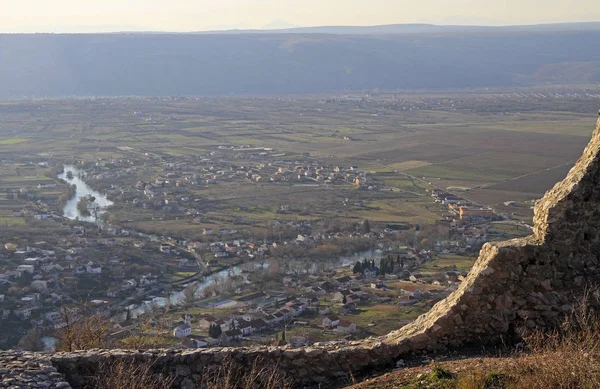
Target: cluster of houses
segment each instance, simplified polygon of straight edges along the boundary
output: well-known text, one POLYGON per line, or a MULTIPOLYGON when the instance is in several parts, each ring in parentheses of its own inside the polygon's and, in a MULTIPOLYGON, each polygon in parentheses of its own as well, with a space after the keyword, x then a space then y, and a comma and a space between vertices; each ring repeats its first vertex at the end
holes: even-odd
MULTIPOLYGON (((309 326, 314 330, 336 334, 341 337, 356 334, 360 330, 352 319, 353 315, 360 315, 360 306, 378 304, 414 305, 420 303, 424 306, 430 306, 453 290, 443 287, 456 287, 462 280, 464 274, 450 271, 434 279, 420 274, 412 274, 398 265, 395 273, 379 276, 379 267, 368 267, 361 273, 347 275, 335 276, 336 273, 315 275, 282 276, 282 286, 286 292, 272 290, 255 292, 237 297, 228 298, 222 295, 218 303, 212 303, 214 313, 209 316, 200 316, 175 325, 172 330, 172 335, 178 338, 189 338, 192 332, 216 335, 214 328, 218 326, 217 335, 219 344, 227 344, 244 339, 263 338, 290 326, 309 326), (379 296, 375 291, 388 290, 387 282, 393 282, 403 277, 407 280, 396 294, 396 298, 379 296), (434 293, 424 286, 428 284, 439 286, 438 290, 434 293), (224 312, 219 308, 230 308, 224 312)), ((411 252, 404 259, 406 267, 420 264, 419 254, 411 252)), ((295 345, 319 340, 307 336, 304 340, 297 338, 292 339, 295 345)), ((217 340, 204 337, 203 341, 209 344, 217 340)), ((184 340, 189 348, 196 344, 184 340)), ((196 305, 203 306, 204 302, 200 301, 196 305)))
MULTIPOLYGON (((318 293, 308 293, 299 297, 289 297, 280 292, 257 292, 242 297, 236 300, 241 307, 237 313, 230 313, 226 315, 202 315, 194 318, 186 313, 184 322, 176 323, 173 328, 172 335, 177 338, 191 338, 204 341, 204 344, 214 344, 215 340, 222 344, 228 344, 256 336, 264 336, 297 325, 307 325, 307 322, 300 320, 302 315, 309 313, 323 315, 322 324, 323 330, 333 330, 342 335, 353 334, 357 329, 356 324, 345 320, 341 320, 330 314, 328 308, 320 306, 320 297, 325 295, 325 290, 316 287, 318 293), (191 336, 193 331, 207 333, 208 337, 191 336)), ((190 343, 185 339, 182 343, 188 347, 204 347, 194 343, 190 343)), ((292 342, 305 344, 310 340, 306 338, 302 341, 296 337, 292 342)))
MULTIPOLYGON (((108 244, 106 239, 86 238, 76 233, 84 229, 80 226, 74 226, 72 235, 67 236, 51 249, 43 248, 49 244, 39 241, 40 247, 30 246, 22 248, 11 242, 4 243, 4 252, 10 255, 3 260, 4 265, 0 271, 0 284, 9 290, 3 293, 0 320, 34 320, 37 325, 46 325, 57 328, 61 325, 50 320, 55 316, 44 314, 53 311, 57 305, 76 303, 75 292, 72 288, 80 282, 103 283, 103 291, 97 291, 94 295, 103 295, 111 299, 123 296, 159 285, 157 276, 152 274, 136 274, 130 278, 124 277, 124 270, 128 264, 119 255, 111 255, 110 251, 100 250, 104 247, 110 249, 114 247, 108 244), (95 253, 92 260, 89 252, 95 253), (115 271, 121 275, 115 277, 115 271), (106 274, 107 269, 113 271, 106 274)), ((93 300, 101 306, 107 306, 109 301, 93 300)))
MULTIPOLYGON (((308 156, 295 160, 280 159, 285 155, 268 148, 244 145, 240 147, 234 146, 219 146, 213 151, 201 156, 165 157, 160 158, 149 156, 146 164, 161 167, 155 173, 153 179, 146 181, 138 180, 133 186, 113 184, 102 187, 111 198, 123 198, 137 206, 152 209, 159 207, 166 211, 186 213, 193 208, 194 198, 190 195, 185 195, 185 187, 205 187, 223 182, 242 181, 250 181, 258 183, 299 182, 330 184, 350 183, 366 189, 376 189, 370 182, 368 173, 360 170, 357 166, 333 166, 319 164, 308 156), (237 164, 236 160, 245 160, 237 164)), ((130 159, 109 159, 86 164, 87 180, 97 186, 105 182, 124 182, 139 174, 139 170, 130 159)))
POLYGON ((501 217, 495 213, 493 209, 477 206, 462 198, 439 189, 431 189, 431 195, 437 203, 447 206, 449 211, 453 214, 457 216, 459 221, 466 222, 480 220, 492 220, 501 219, 501 217))

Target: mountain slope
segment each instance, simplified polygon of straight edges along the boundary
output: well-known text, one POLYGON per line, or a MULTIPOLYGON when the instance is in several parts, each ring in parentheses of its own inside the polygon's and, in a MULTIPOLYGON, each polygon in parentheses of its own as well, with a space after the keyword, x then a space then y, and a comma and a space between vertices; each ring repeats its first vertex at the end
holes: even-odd
POLYGON ((462 33, 366 36, 306 34, 219 34, 209 35, 173 34, 155 35, 143 34, 37 35, 0 35, 0 98, 77 96, 152 95, 268 94, 333 92, 379 88, 385 90, 429 88, 470 88, 527 85, 537 83, 562 83, 574 79, 564 76, 572 69, 586 69, 585 83, 600 82, 597 66, 600 61, 600 31, 558 32, 462 33))

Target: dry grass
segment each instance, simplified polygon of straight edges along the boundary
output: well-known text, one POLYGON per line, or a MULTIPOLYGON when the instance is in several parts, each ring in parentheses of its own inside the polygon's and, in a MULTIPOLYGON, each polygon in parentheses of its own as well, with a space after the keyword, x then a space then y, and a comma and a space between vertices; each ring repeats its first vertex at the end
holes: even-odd
MULTIPOLYGON (((294 383, 278 366, 261 359, 256 359, 251 366, 244 365, 230 356, 219 365, 206 367, 198 375, 201 381, 194 384, 197 389, 291 389, 295 387, 294 383)), ((167 376, 156 373, 151 362, 137 362, 129 360, 114 360, 102 362, 94 375, 88 378, 85 387, 89 389, 144 389, 148 388, 165 389, 176 387, 176 381, 173 375, 167 376)))
POLYGON ((102 362, 96 375, 90 378, 86 388, 93 389, 168 389, 172 388, 174 380, 172 377, 166 377, 153 375, 152 364, 129 361, 121 361, 102 362))
POLYGON ((600 316, 597 310, 600 302, 600 289, 588 289, 559 328, 549 332, 535 331, 524 337, 525 351, 517 351, 513 356, 501 358, 474 358, 444 362, 399 371, 356 385, 355 389, 390 389, 394 388, 411 389, 433 388, 438 389, 593 389, 600 388, 600 316))
POLYGON ((531 351, 530 355, 524 358, 523 371, 517 378, 516 383, 517 387, 536 389, 559 388, 580 388, 585 389, 600 388, 600 318, 594 308, 600 300, 598 288, 594 290, 587 290, 583 298, 579 300, 572 313, 557 330, 546 333, 538 331, 527 337, 526 342, 531 351))
POLYGON ((201 374, 202 380, 198 387, 204 389, 291 389, 295 387, 294 382, 276 365, 271 364, 259 358, 249 367, 242 365, 232 358, 228 358, 219 366, 208 368, 201 374))

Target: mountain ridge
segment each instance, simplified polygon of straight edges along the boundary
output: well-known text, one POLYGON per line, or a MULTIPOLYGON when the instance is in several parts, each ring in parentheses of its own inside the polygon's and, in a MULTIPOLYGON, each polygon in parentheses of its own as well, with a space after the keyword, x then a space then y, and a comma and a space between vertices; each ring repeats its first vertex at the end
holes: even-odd
POLYGON ((371 90, 457 89, 543 85, 598 84, 600 78, 600 30, 587 29, 582 31, 498 32, 467 32, 390 35, 282 34, 267 33, 257 34, 36 34, 0 35, 0 99, 39 97, 104 96, 171 96, 330 93, 371 90))

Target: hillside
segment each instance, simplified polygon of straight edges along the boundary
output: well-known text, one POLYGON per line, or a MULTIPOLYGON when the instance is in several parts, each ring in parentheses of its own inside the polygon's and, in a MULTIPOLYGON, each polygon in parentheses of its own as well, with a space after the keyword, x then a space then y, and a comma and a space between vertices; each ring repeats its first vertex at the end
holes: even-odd
POLYGON ((373 89, 394 90, 506 87, 542 84, 592 84, 600 81, 600 33, 593 24, 588 27, 577 26, 571 30, 540 30, 488 29, 471 31, 380 35, 286 34, 282 33, 256 34, 180 34, 0 35, 0 98, 135 95, 149 96, 314 93, 369 90, 373 89))

